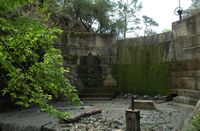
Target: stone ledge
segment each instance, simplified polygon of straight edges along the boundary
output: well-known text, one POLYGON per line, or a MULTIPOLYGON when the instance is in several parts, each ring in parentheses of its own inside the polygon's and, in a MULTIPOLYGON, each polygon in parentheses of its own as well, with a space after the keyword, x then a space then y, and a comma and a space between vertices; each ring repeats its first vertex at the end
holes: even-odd
POLYGON ((198 100, 197 98, 194 98, 186 96, 177 96, 173 98, 173 101, 180 103, 182 103, 192 105, 196 105, 196 104, 198 100))
MULTIPOLYGON (((134 100, 134 109, 138 109, 149 110, 155 110, 156 108, 153 101, 151 100, 134 100)), ((131 109, 131 106, 128 108, 131 109)))

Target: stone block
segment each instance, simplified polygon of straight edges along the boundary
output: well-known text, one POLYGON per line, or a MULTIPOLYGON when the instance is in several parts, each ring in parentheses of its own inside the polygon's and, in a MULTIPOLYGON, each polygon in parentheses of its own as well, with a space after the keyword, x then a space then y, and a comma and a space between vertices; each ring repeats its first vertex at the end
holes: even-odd
POLYGON ((200 99, 200 91, 196 90, 184 89, 178 89, 178 94, 179 96, 183 96, 192 97, 200 99))
POLYGON ((173 88, 187 89, 191 89, 195 90, 196 87, 195 78, 191 77, 180 77, 178 78, 171 78, 173 79, 172 82, 173 88))
MULTIPOLYGON (((151 100, 134 100, 134 109, 150 110, 152 110, 156 109, 153 101, 151 100)), ((131 106, 128 108, 131 109, 131 106)))
POLYGON ((126 112, 126 130, 129 131, 140 131, 140 111, 138 110, 134 110, 128 109, 126 112))
POLYGON ((187 31, 187 23, 184 21, 178 21, 173 23, 172 22, 172 26, 174 38, 176 38, 182 36, 187 36, 188 32, 187 31))
POLYGON ((177 96, 173 98, 173 101, 180 103, 182 103, 192 105, 196 105, 196 104, 199 99, 191 97, 183 96, 177 96))

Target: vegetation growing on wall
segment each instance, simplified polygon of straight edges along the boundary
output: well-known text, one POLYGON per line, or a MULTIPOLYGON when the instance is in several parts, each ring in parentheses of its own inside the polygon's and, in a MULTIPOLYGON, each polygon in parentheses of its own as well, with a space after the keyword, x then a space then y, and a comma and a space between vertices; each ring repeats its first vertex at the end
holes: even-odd
POLYGON ((118 50, 119 54, 118 59, 119 64, 118 67, 118 85, 121 91, 124 92, 128 92, 140 94, 167 94, 171 83, 170 82, 170 64, 166 62, 163 62, 164 58, 165 58, 164 43, 159 43, 161 44, 151 45, 147 45, 133 46, 129 47, 126 51, 128 51, 130 55, 125 55, 125 51, 124 53, 122 48, 118 50), (128 60, 129 61, 124 61, 124 59, 128 60), (124 62, 119 62, 122 61, 124 62))

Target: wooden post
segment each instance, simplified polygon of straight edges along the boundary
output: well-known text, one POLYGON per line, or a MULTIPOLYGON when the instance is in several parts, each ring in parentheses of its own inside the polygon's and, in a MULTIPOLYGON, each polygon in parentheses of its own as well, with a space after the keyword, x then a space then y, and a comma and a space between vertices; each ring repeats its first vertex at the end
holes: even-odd
POLYGON ((126 112, 126 131, 140 131, 140 111, 136 109, 132 110, 133 109, 128 109, 126 112))

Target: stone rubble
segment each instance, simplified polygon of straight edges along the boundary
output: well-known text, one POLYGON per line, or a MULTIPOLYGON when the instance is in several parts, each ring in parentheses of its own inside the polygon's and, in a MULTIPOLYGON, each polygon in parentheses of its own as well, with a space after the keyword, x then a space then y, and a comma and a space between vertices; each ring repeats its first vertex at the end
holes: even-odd
MULTIPOLYGON (((125 131, 126 126, 125 123, 125 117, 121 115, 116 116, 118 117, 112 118, 110 119, 101 114, 96 114, 98 115, 91 115, 93 116, 83 118, 79 121, 71 124, 61 125, 60 126, 62 130, 63 131, 125 131)), ((156 110, 141 110, 140 115, 141 119, 140 120, 141 130, 144 131, 151 131, 149 130, 156 131, 172 131, 175 129, 172 124, 173 120, 171 119, 176 119, 177 116, 182 114, 182 111, 178 110, 166 111, 165 112, 156 110)), ((112 115, 112 113, 108 111, 107 110, 107 115, 112 115)))
MULTIPOLYGON (((29 128, 29 131, 40 131, 41 126, 45 125, 44 128, 52 129, 58 131, 125 131, 126 124, 125 123, 125 112, 130 105, 132 99, 121 99, 117 98, 110 101, 84 101, 84 105, 80 107, 77 107, 64 102, 56 103, 54 106, 63 111, 66 111, 75 114, 89 111, 97 109, 102 109, 102 113, 83 118, 81 120, 74 123, 66 124, 58 124, 58 119, 52 117, 36 108, 19 111, 4 113, 0 114, 0 127, 4 127, 3 131, 22 131, 26 131, 27 128, 29 128), (47 125, 45 124, 50 122, 53 123, 47 125), (35 129, 29 127, 31 126, 35 129)), ((140 120, 141 131, 173 131, 178 130, 182 131, 181 126, 182 128, 185 121, 185 119, 191 119, 193 112, 193 108, 189 108, 184 106, 177 106, 177 103, 172 103, 168 102, 166 103, 155 103, 156 109, 154 110, 148 110, 140 109, 140 115, 141 119, 140 120)))

